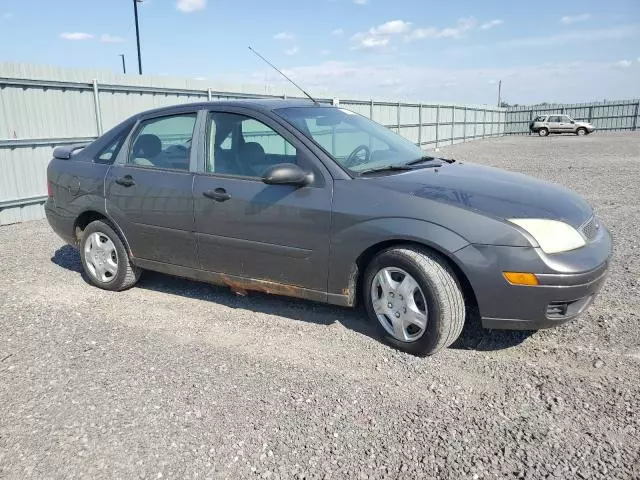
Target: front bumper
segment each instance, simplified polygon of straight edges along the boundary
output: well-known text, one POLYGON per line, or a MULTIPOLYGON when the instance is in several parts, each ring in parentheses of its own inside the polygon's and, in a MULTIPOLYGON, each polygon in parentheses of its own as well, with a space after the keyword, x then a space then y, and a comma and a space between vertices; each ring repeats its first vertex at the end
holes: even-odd
POLYGON ((548 256, 535 247, 515 247, 480 245, 470 245, 455 253, 459 264, 467 276, 474 291, 482 319, 482 324, 485 328, 500 329, 534 330, 558 326, 575 318, 585 311, 599 292, 606 278, 612 248, 611 235, 602 225, 597 237, 585 247, 569 252, 548 256), (541 285, 535 286, 510 285, 502 276, 503 271, 533 272, 538 278, 541 285))

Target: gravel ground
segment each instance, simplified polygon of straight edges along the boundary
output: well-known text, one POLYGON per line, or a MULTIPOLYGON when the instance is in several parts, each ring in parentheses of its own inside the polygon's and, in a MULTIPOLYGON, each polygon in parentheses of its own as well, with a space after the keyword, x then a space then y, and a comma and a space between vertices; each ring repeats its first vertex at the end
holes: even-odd
POLYGON ((113 294, 89 286, 82 277, 78 252, 62 243, 42 221, 0 228, 0 478, 434 478, 451 479, 538 478, 571 479, 575 478, 640 479, 640 259, 638 183, 640 176, 640 134, 597 134, 583 138, 571 136, 501 138, 442 148, 442 155, 529 173, 571 187, 590 200, 615 236, 615 255, 610 276, 600 297, 581 319, 559 328, 536 333, 490 332, 469 324, 458 344, 431 358, 419 359, 393 350, 376 340, 362 313, 313 303, 256 294, 238 298, 225 289, 151 273, 146 273, 137 288, 113 294))

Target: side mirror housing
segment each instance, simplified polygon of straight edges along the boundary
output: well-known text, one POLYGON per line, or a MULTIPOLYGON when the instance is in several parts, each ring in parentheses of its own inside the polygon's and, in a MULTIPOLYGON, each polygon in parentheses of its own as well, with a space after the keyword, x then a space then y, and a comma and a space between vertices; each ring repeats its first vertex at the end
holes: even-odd
POLYGON ((313 173, 307 172, 295 164, 289 163, 284 163, 271 166, 265 171, 262 177, 262 181, 266 184, 273 185, 290 185, 300 187, 308 185, 313 182, 313 173))

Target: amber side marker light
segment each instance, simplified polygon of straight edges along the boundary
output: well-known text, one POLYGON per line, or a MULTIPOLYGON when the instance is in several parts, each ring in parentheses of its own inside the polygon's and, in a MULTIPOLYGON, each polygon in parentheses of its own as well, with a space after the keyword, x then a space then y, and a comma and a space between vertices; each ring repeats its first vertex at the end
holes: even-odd
POLYGON ((537 278, 534 273, 512 272, 503 272, 503 275, 507 281, 511 284, 516 285, 521 285, 532 286, 539 285, 539 282, 537 278))

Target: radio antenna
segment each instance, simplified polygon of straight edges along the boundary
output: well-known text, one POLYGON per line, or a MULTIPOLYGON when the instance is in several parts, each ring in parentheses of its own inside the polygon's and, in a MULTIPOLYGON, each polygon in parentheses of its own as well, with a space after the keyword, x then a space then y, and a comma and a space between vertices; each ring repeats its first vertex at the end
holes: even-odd
POLYGON ((306 96, 314 102, 314 104, 319 104, 316 99, 315 99, 301 87, 269 61, 259 53, 250 46, 248 46, 249 50, 250 50, 257 56, 270 66, 281 75, 298 89, 306 96))

